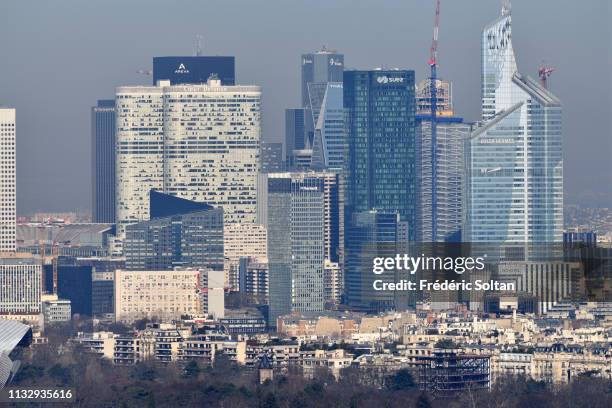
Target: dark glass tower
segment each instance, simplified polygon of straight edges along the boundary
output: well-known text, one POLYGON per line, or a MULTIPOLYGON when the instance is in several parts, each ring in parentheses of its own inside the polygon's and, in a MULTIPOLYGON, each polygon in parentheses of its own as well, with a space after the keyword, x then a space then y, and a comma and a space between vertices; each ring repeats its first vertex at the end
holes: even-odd
POLYGON ((415 116, 415 93, 414 70, 356 70, 344 72, 344 105, 346 113, 346 120, 348 151, 346 201, 346 215, 349 221, 352 213, 374 210, 399 213, 401 220, 407 222, 411 241, 415 241, 416 219, 416 186, 415 145, 416 139, 415 116))
POLYGON ((115 104, 115 100, 99 100, 96 106, 91 109, 92 158, 92 221, 95 223, 115 223, 115 104))

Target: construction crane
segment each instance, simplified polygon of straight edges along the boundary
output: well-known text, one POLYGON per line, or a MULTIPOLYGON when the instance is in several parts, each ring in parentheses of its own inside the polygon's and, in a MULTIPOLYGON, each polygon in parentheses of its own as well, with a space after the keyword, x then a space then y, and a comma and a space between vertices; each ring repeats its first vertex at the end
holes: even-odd
POLYGON ((429 64, 431 72, 430 80, 431 116, 431 184, 432 192, 431 213, 432 231, 431 238, 432 242, 437 242, 437 151, 437 68, 438 46, 438 40, 440 16, 440 0, 436 0, 436 7, 432 43, 430 49, 430 53, 429 64))
POLYGON ((538 74, 541 84, 543 88, 548 89, 548 85, 547 80, 556 69, 554 67, 550 67, 545 65, 543 65, 539 67, 538 74))

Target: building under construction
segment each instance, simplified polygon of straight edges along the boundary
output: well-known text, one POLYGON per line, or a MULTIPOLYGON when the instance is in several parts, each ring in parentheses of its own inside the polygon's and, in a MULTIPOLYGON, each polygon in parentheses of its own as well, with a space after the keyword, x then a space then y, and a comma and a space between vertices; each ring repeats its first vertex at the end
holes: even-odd
POLYGON ((419 359, 419 387, 421 390, 431 392, 435 397, 444 398, 455 396, 457 392, 468 390, 490 389, 490 360, 489 356, 458 354, 456 350, 437 350, 430 356, 424 356, 419 359))

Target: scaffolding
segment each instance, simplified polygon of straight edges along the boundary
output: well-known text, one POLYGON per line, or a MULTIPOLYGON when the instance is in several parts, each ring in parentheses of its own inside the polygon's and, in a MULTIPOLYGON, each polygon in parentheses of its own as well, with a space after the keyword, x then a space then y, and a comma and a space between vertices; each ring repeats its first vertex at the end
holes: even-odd
POLYGON ((424 356, 419 359, 419 386, 421 390, 432 393, 435 398, 447 398, 455 396, 459 392, 470 390, 481 390, 490 388, 490 360, 489 356, 458 354, 456 350, 435 350, 431 356, 424 356))

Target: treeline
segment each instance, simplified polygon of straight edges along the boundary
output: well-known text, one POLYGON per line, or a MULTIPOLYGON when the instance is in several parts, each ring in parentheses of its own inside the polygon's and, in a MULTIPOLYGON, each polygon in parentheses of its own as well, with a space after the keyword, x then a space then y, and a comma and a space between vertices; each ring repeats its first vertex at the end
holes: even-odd
POLYGON ((554 386, 521 378, 508 378, 495 384, 491 391, 466 391, 449 399, 437 399, 419 391, 413 373, 403 369, 379 382, 374 380, 375 373, 355 368, 345 369, 340 380, 336 380, 326 369, 315 371, 315 379, 306 379, 297 367, 282 374, 276 372, 273 380, 259 385, 256 369, 247 369, 235 365, 220 354, 213 368, 194 361, 184 364, 163 364, 147 362, 128 367, 116 367, 110 362, 82 352, 72 352, 50 345, 33 348, 30 356, 24 355, 24 363, 13 384, 25 387, 67 387, 76 389, 77 402, 69 406, 88 407, 245 407, 270 408, 391 407, 509 407, 551 407, 568 408, 573 407, 606 408, 612 406, 612 381, 585 377, 575 379, 570 385, 554 386))

